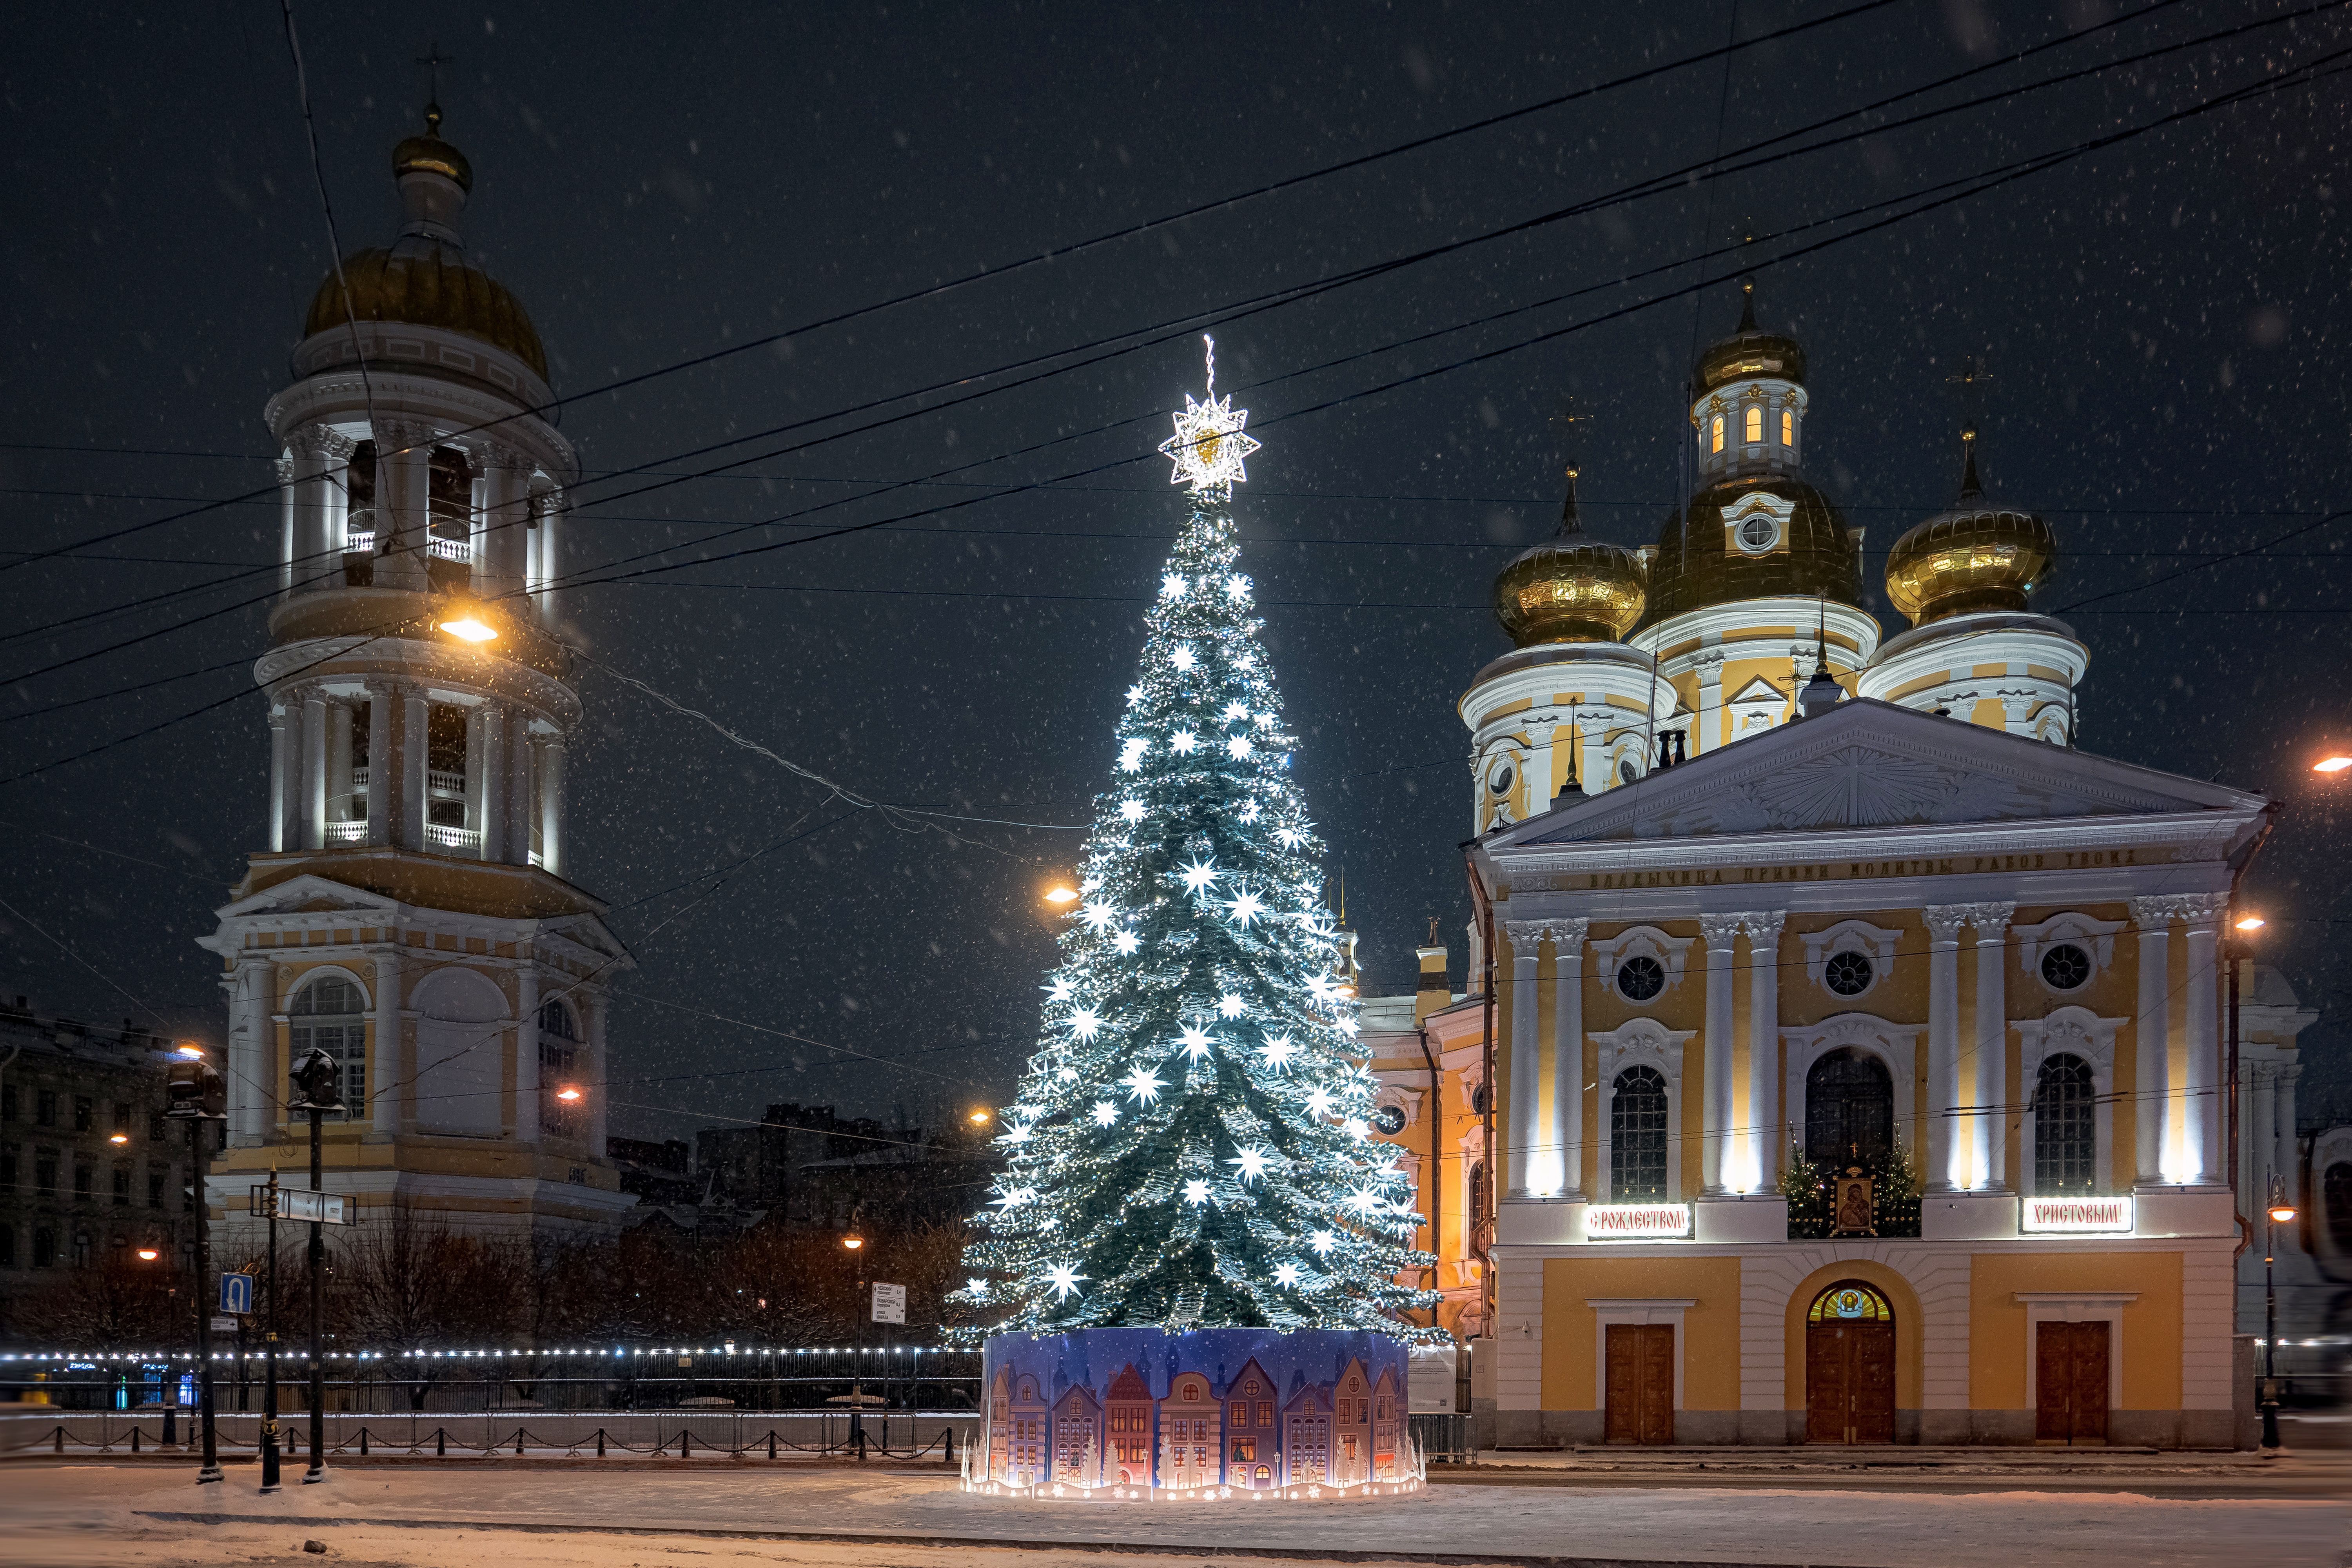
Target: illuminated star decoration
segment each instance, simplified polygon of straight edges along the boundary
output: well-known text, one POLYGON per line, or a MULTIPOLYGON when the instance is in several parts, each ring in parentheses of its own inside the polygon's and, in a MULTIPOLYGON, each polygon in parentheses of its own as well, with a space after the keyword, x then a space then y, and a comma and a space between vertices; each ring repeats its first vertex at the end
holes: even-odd
POLYGON ((1097 1125, 1107 1127, 1115 1123, 1118 1113, 1116 1106, 1111 1100, 1097 1100, 1092 1108, 1092 1116, 1097 1125))
POLYGON ((1185 1052, 1196 1062, 1202 1058, 1211 1050, 1210 1037, 1197 1026, 1188 1026, 1180 1032, 1179 1040, 1185 1052))
POLYGON ((1205 1180, 1197 1178, 1186 1181, 1183 1195, 1187 1203, 1197 1205, 1206 1204, 1210 1194, 1210 1184, 1205 1180))
POLYGON ((1145 1104, 1153 1103, 1165 1084, 1147 1068, 1139 1065, 1123 1080, 1129 1087, 1130 1097, 1145 1104))
POLYGON ((1207 354, 1207 401, 1195 401, 1188 392, 1185 411, 1173 416, 1175 434, 1158 449, 1175 465, 1171 483, 1186 485, 1196 493, 1228 490, 1234 482, 1246 480, 1244 459, 1263 445, 1244 433, 1248 411, 1232 409, 1230 394, 1221 400, 1213 393, 1213 340, 1204 336, 1207 354))
POLYGON ((1121 931, 1113 939, 1113 947, 1122 955, 1131 955, 1139 948, 1139 939, 1133 931, 1121 931))
POLYGON ((1076 1293, 1077 1284, 1087 1277, 1075 1272, 1075 1267, 1067 1264, 1055 1265, 1049 1271, 1048 1283, 1061 1300, 1076 1293))

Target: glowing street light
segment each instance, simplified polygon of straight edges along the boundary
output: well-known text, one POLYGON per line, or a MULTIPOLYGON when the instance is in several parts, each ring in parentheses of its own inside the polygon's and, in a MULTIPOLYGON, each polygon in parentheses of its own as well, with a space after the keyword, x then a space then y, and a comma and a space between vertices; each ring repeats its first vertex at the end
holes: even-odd
POLYGON ((2295 1219, 2298 1211, 2294 1205, 2282 1202, 2273 1205, 2267 1211, 2270 1220, 2275 1224, 2284 1225, 2290 1224, 2295 1219))
POLYGON ((194 1060, 203 1060, 206 1054, 204 1047, 192 1041, 181 1041, 174 1047, 177 1055, 185 1059, 194 1060))
POLYGON ((110 1135, 109 1142, 115 1145, 126 1145, 130 1140, 127 1132, 117 1131, 110 1135))
POLYGON ((845 1249, 855 1252, 862 1247, 865 1243, 862 1236, 853 1233, 843 1237, 842 1244, 845 1249))
POLYGON ((969 1113, 968 1120, 975 1126, 986 1124, 991 1119, 991 1113, 984 1109, 977 1109, 969 1113))
POLYGON ((1057 884, 1045 891, 1043 896, 1047 902, 1057 906, 1069 904, 1078 900, 1081 896, 1079 892, 1065 884, 1057 884))
POLYGON ((2263 917, 2254 914, 2248 914, 2242 917, 2234 922, 2234 929, 2242 932, 2251 933, 2263 929, 2268 923, 2263 917))
POLYGON ((2325 774, 2334 774, 2352 768, 2352 755, 2332 754, 2314 764, 2312 772, 2325 774))
POLYGON ((499 634, 496 629, 476 617, 467 616, 441 623, 439 629, 468 642, 482 643, 496 639, 499 634))
POLYGON ((137 1256, 142 1261, 152 1262, 156 1260, 160 1255, 159 1249, 152 1247, 143 1247, 137 1249, 137 1256))
POLYGON ((555 1099, 567 1103, 576 1103, 583 1098, 581 1090, 577 1087, 566 1086, 556 1092, 555 1099))

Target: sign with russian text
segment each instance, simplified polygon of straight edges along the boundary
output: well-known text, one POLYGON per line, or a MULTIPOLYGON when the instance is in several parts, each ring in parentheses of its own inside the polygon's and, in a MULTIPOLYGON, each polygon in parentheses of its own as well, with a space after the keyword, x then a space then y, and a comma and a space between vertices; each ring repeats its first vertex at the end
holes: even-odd
POLYGON ((2021 1199, 2021 1230, 2031 1233, 2129 1233, 2134 1227, 2133 1198, 2129 1194, 2107 1196, 2030 1196, 2021 1199))
POLYGON ((1585 1213, 1585 1231, 1588 1241, 1634 1240, 1683 1237, 1690 1234, 1690 1212, 1687 1205, 1676 1204, 1588 1205, 1585 1213))
POLYGON ((876 1322, 903 1324, 906 1321, 908 1289, 904 1284, 876 1282, 872 1289, 872 1321, 876 1322))

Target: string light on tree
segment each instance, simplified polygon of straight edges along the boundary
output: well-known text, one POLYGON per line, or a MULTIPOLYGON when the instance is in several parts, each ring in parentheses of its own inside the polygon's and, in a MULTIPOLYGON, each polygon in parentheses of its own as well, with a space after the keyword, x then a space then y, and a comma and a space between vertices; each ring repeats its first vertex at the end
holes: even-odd
POLYGON ((1432 1295, 1399 1282, 1432 1262, 1412 1247, 1419 1227, 1411 1182, 1386 1148, 1349 1131, 1370 1121, 1375 1087, 1354 1047, 1353 1000, 1332 986, 1339 939, 1322 907, 1322 850, 1290 770, 1294 748, 1238 552, 1231 495, 1255 442, 1212 380, 1207 401, 1190 398, 1165 451, 1191 492, 1191 507, 1146 617, 1145 647, 1110 749, 1111 774, 1079 869, 1087 901, 1063 918, 1060 966, 1046 988, 1039 1045, 1019 1094, 1025 1140, 999 1142, 1007 1161, 968 1258, 986 1289, 962 1292, 989 1333, 1120 1327, 1373 1330, 1412 1335, 1404 1312, 1428 1308, 1432 1295))

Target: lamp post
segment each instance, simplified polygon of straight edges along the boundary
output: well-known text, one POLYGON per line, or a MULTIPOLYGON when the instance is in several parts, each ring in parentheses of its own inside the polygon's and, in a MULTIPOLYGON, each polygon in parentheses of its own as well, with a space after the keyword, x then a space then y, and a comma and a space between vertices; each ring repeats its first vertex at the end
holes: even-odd
POLYGON ((206 1058, 205 1048, 189 1041, 177 1045, 166 1076, 166 1117, 187 1122, 190 1157, 190 1183, 195 1208, 195 1277, 191 1295, 195 1316, 202 1461, 197 1479, 199 1485, 221 1482, 225 1479, 217 1459, 211 1341, 211 1303, 206 1295, 210 1277, 209 1205, 205 1188, 206 1156, 203 1142, 212 1124, 226 1121, 226 1082, 206 1058))
MULTIPOLYGON (((320 1197, 310 1223, 307 1252, 310 1317, 308 1356, 309 1405, 309 1458, 304 1484, 315 1484, 327 1479, 323 1460, 323 1393, 321 1281, 323 1268, 324 1203, 320 1197)), ((326 1112, 344 1109, 336 1089, 341 1068, 332 1054, 314 1045, 290 1076, 301 1096, 289 1110, 306 1112, 309 1120, 310 1192, 322 1194, 322 1118, 326 1112)), ((275 1256, 273 1246, 273 1292, 275 1256)))
POLYGON ((2275 1368, 2275 1352, 2277 1343, 2276 1302, 2273 1272, 2275 1226, 2294 1221, 2297 1210, 2285 1201, 2282 1181, 2274 1173, 2271 1178, 2265 1232, 2265 1307, 2264 1372, 2262 1396, 2262 1447, 2267 1452, 2277 1453, 2282 1446, 2278 1424, 2278 1384, 2275 1368))
POLYGON ((856 1320, 856 1332, 853 1344, 853 1385, 851 1390, 849 1439, 862 1463, 865 1457, 865 1437, 862 1421, 862 1358, 865 1342, 865 1271, 863 1268, 865 1239, 856 1226, 856 1215, 853 1209, 851 1228, 843 1237, 842 1245, 850 1257, 856 1279, 855 1312, 856 1320))

